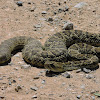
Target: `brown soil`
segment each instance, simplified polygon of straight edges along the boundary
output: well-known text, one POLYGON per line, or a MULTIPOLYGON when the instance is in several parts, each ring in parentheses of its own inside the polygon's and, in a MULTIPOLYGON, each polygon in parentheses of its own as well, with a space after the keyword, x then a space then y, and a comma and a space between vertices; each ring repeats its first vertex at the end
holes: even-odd
MULTIPOLYGON (((90 32, 95 33, 95 34, 100 33, 100 0, 47 0, 20 0, 23 2, 23 6, 19 6, 15 3, 19 1, 17 0, 0 0, 0 43, 3 41, 12 37, 24 35, 26 36, 30 36, 39 40, 44 44, 44 43, 48 37, 57 32, 62 30, 63 24, 64 26, 64 21, 69 21, 73 23, 74 25, 74 29, 78 29, 90 32), (81 2, 85 2, 88 4, 80 8, 76 8, 73 6, 81 2), (66 5, 69 7, 68 11, 64 11, 61 9, 65 9, 66 5), (48 21, 49 17, 53 19, 53 21, 48 21), (46 14, 42 14, 43 11, 46 11, 46 14)), ((72 77, 70 78, 66 78, 61 75, 56 76, 52 77, 49 77, 45 75, 45 69, 40 69, 35 67, 30 67, 23 61, 21 53, 17 53, 17 54, 13 56, 10 64, 5 66, 1 66, 0 69, 0 99, 7 100, 32 100, 30 99, 39 100, 76 100, 80 97, 80 100, 99 100, 100 98, 99 97, 94 95, 93 93, 98 92, 100 95, 100 68, 87 74, 83 72, 76 73, 76 71, 71 71, 70 73, 72 77), (92 76, 89 80, 86 76, 88 75, 92 76), (26 65, 27 68, 25 68, 26 65), (24 64, 24 68, 23 67, 24 64)))

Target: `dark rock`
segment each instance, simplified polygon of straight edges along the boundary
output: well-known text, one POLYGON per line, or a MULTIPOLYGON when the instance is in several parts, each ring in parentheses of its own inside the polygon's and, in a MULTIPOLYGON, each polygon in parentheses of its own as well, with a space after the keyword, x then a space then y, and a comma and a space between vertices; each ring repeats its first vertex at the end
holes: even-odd
POLYGON ((32 79, 39 79, 39 76, 36 76, 32 79))
POLYGON ((49 17, 51 18, 48 18, 48 21, 53 21, 53 18, 49 17))
POLYGON ((5 97, 4 96, 0 96, 0 99, 4 99, 5 97))
POLYGON ((16 92, 19 92, 20 88, 21 90, 22 88, 19 84, 15 89, 16 92))

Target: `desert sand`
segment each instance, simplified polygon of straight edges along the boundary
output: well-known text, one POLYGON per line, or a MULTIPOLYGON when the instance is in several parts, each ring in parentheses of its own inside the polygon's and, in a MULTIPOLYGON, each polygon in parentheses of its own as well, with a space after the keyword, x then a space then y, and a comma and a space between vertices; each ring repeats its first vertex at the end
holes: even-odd
MULTIPOLYGON (((63 27, 65 23, 69 22, 73 23, 75 29, 91 32, 95 34, 100 34, 100 0, 20 0, 22 1, 14 0, 0 0, 0 43, 5 40, 16 36, 29 36, 38 39, 43 44, 45 43, 46 39, 57 32, 62 31, 63 27)), ((0 100, 79 100, 100 100, 100 97, 99 97, 93 94, 96 93, 100 94, 100 67, 96 70, 87 73, 80 71, 78 74, 76 70, 68 72, 71 76, 70 78, 67 78, 60 74, 61 75, 55 75, 51 77, 47 76, 46 73, 46 69, 40 69, 35 67, 32 67, 23 61, 21 52, 19 52, 12 57, 11 61, 8 65, 2 66, 0 66, 0 100)))

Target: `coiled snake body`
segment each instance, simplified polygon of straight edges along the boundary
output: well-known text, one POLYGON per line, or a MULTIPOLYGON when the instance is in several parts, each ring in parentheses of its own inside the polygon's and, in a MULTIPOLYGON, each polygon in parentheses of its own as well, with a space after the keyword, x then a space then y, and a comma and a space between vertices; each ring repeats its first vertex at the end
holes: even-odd
POLYGON ((1 43, 0 48, 0 64, 2 64, 10 60, 12 51, 16 50, 17 49, 22 49, 22 56, 26 62, 27 62, 33 65, 41 67, 44 67, 52 71, 57 72, 62 72, 68 70, 72 70, 80 68, 93 68, 97 67, 99 62, 99 58, 97 57, 100 52, 100 34, 95 34, 78 30, 68 30, 60 32, 59 32, 48 38, 43 47, 42 45, 39 41, 35 39, 30 37, 22 36, 11 38, 1 43))

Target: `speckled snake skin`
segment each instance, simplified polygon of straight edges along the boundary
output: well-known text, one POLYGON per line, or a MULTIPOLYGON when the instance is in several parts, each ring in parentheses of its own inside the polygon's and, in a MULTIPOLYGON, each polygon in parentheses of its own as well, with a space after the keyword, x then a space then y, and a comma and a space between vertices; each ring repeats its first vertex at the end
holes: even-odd
POLYGON ((80 68, 94 68, 98 66, 99 61, 98 54, 100 54, 100 34, 97 34, 86 32, 79 30, 68 30, 60 32, 59 32, 53 35, 45 42, 44 46, 37 40, 33 38, 30 37, 22 36, 11 38, 1 43, 0 48, 0 64, 2 64, 10 60, 12 51, 19 49, 22 49, 22 55, 24 60, 32 65, 38 66, 41 67, 45 67, 45 68, 55 72, 62 72, 68 70, 72 70, 80 68))

